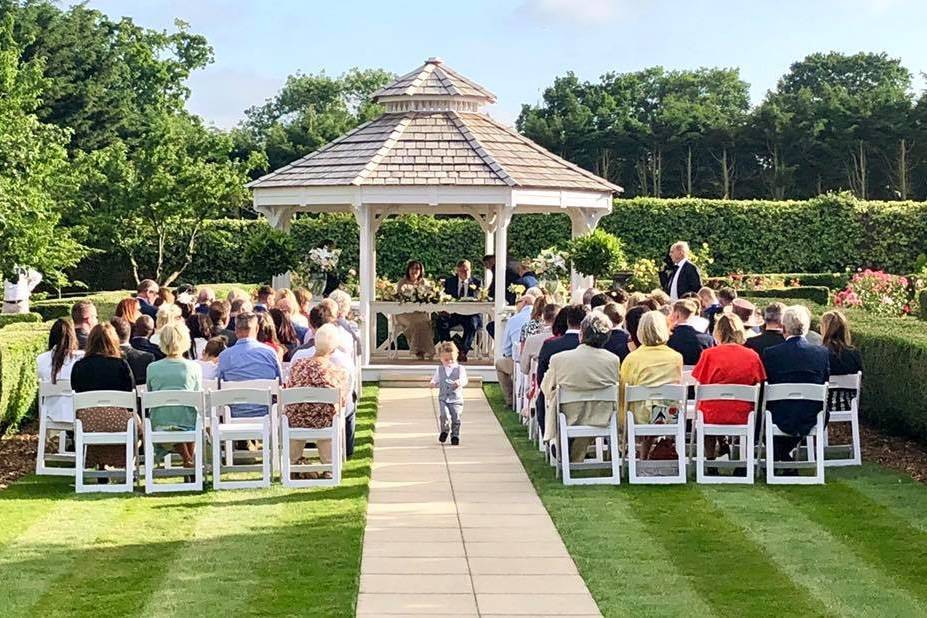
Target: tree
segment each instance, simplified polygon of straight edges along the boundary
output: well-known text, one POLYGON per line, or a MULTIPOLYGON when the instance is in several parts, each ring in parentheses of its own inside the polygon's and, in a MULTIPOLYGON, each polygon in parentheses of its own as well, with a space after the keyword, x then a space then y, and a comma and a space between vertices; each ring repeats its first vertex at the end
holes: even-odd
POLYGON ((236 152, 240 154, 260 150, 266 153, 269 169, 276 169, 315 150, 360 124, 376 117, 382 112, 382 107, 369 100, 375 91, 394 79, 394 75, 381 69, 362 70, 355 68, 336 78, 324 74, 312 75, 297 74, 290 76, 281 90, 263 105, 250 108, 245 113, 247 118, 234 133, 236 152))
POLYGON ((149 119, 132 150, 121 140, 105 148, 79 156, 76 164, 82 179, 79 215, 105 249, 120 251, 130 263, 136 281, 148 276, 167 286, 180 276, 193 259, 199 234, 206 220, 229 215, 250 197, 245 185, 252 169, 267 164, 260 154, 254 154, 244 161, 231 157, 232 141, 228 134, 206 128, 197 118, 186 115, 159 114, 149 119))
POLYGON ((3 0, 3 7, 16 15, 16 37, 22 47, 23 61, 43 60, 45 80, 42 95, 42 105, 36 110, 41 121, 70 129, 69 151, 89 151, 105 147, 119 140, 132 142, 145 125, 145 117, 156 111, 180 113, 189 94, 185 81, 193 70, 206 66, 212 59, 212 51, 203 36, 190 33, 186 24, 178 19, 175 32, 157 31, 140 27, 127 17, 114 22, 101 12, 80 4, 63 11, 50 0, 3 0))
POLYGON ((44 84, 42 76, 42 63, 38 61, 20 62, 20 50, 13 37, 13 16, 7 12, 0 25, 0 276, 13 277, 15 267, 30 267, 42 272, 47 280, 60 286, 67 280, 63 270, 77 263, 86 252, 60 224, 62 204, 69 192, 71 179, 66 150, 68 135, 66 131, 40 121, 36 114, 44 84))

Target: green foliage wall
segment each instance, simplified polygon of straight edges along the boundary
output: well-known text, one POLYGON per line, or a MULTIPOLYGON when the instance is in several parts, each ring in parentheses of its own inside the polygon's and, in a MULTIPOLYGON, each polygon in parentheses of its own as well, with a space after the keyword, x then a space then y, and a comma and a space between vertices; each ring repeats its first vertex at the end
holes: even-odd
MULTIPOLYGON (((712 274, 747 273, 823 273, 820 281, 803 276, 801 284, 839 287, 831 274, 849 267, 876 267, 895 273, 913 272, 917 256, 927 250, 927 202, 863 202, 846 195, 827 195, 805 201, 755 201, 641 198, 616 200, 613 213, 603 219, 599 226, 621 239, 628 259, 660 259, 674 240, 685 239, 695 246, 707 241, 715 260, 712 274)), ((476 264, 483 253, 483 233, 472 219, 413 215, 385 220, 378 235, 378 273, 394 279, 400 277, 407 259, 423 259, 429 274, 449 274, 456 260, 466 257, 476 264)), ((181 281, 248 280, 254 269, 247 259, 247 242, 264 221, 221 220, 209 222, 201 234, 196 255, 181 281)), ((358 231, 354 217, 344 214, 298 217, 291 226, 294 243, 301 254, 329 239, 343 249, 343 268, 356 268, 358 257, 358 231)), ((535 256, 542 249, 567 241, 570 235, 570 221, 565 214, 514 216, 509 233, 510 254, 517 257, 535 256)), ((86 282, 92 290, 133 286, 127 261, 119 256, 105 255, 87 259, 73 278, 86 282)))
POLYGON ((36 357, 47 348, 48 326, 40 323, 16 323, 0 329, 0 435, 16 428, 23 419, 34 412, 37 392, 36 375, 36 357))
POLYGON ((42 321, 42 316, 34 311, 30 313, 22 314, 0 314, 0 329, 11 324, 22 323, 34 323, 42 321))

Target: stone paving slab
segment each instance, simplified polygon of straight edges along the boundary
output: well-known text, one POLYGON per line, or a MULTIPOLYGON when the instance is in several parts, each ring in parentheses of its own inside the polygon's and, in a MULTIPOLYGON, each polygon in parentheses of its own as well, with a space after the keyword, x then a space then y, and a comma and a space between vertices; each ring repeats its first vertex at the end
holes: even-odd
POLYGON ((460 447, 438 445, 432 393, 427 389, 381 388, 357 612, 357 616, 496 616, 601 616, 596 605, 518 459, 479 389, 465 389, 466 398, 460 447))

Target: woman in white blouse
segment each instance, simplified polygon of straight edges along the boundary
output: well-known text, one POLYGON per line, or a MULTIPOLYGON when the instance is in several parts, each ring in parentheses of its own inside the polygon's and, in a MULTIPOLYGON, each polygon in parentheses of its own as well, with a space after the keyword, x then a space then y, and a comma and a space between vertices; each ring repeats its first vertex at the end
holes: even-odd
MULTIPOLYGON (((83 355, 83 351, 79 350, 76 334, 73 326, 69 320, 59 319, 53 324, 49 336, 49 350, 37 356, 37 374, 40 381, 55 383, 59 380, 70 380, 72 367, 83 355)), ((53 396, 45 399, 43 408, 40 412, 46 415, 50 420, 64 422, 73 422, 74 416, 70 396, 53 396)))

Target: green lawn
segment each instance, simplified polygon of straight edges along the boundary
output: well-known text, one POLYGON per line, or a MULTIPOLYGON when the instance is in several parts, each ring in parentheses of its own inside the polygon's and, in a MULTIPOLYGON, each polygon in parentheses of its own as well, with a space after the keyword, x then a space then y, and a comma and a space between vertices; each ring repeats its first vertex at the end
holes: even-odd
POLYGON ((96 616, 163 615, 211 616, 274 615, 353 616, 356 599, 372 456, 377 386, 366 386, 358 409, 356 453, 346 466, 341 488, 290 491, 277 484, 267 490, 209 491, 200 494, 147 497, 138 492, 133 496, 76 496, 66 479, 29 476, 0 493, 0 616, 92 615, 96 616))
POLYGON ((856 469, 828 469, 825 487, 715 486, 631 486, 624 483, 619 487, 564 487, 527 438, 526 431, 505 405, 498 385, 487 385, 484 390, 604 616, 648 615, 725 616, 753 615, 840 616, 927 616, 927 487, 871 464, 856 469))

